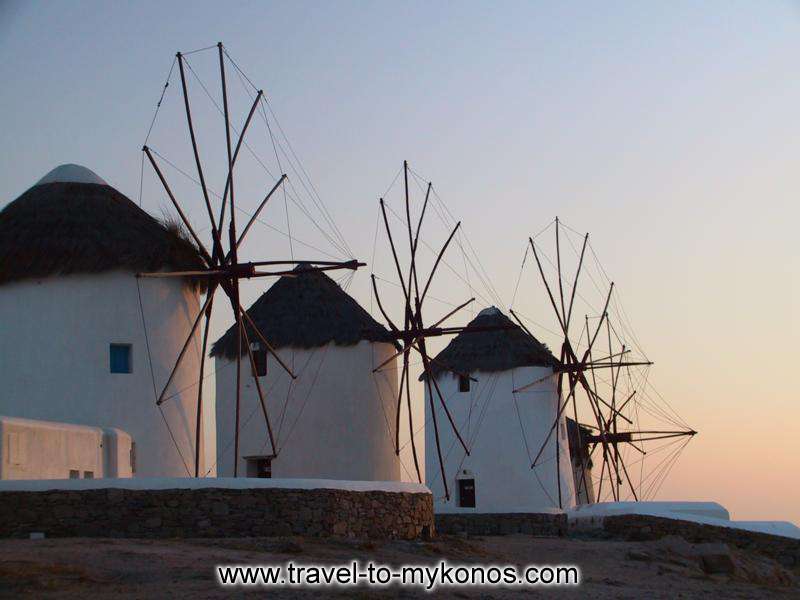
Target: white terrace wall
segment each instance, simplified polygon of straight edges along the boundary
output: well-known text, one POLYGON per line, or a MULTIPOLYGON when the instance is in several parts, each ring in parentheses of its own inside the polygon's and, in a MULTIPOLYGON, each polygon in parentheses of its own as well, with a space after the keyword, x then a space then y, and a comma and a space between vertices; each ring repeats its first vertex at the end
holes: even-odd
POLYGON ((123 431, 115 428, 103 428, 45 421, 0 416, 0 480, 89 479, 109 477, 126 478, 132 476, 133 447, 131 437, 123 431))
MULTIPOLYGON (((278 449, 278 456, 272 462, 272 478, 319 478, 341 480, 408 481, 406 470, 401 467, 401 460, 410 465, 406 447, 398 460, 394 448, 395 417, 397 393, 397 375, 395 362, 390 363, 375 375, 371 370, 396 351, 392 345, 362 341, 352 346, 329 345, 311 349, 281 348, 277 352, 299 377, 293 382, 272 356, 268 356, 267 375, 260 380, 278 449)), ((264 418, 246 354, 242 363, 242 388, 240 418, 239 477, 248 474, 245 457, 272 455, 264 418)), ((220 476, 233 476, 234 454, 236 362, 218 356, 216 360, 218 455, 217 470, 220 476)), ((405 407, 401 416, 401 446, 407 438, 407 414, 405 407)))
MULTIPOLYGON (((474 372, 470 392, 459 392, 458 377, 443 372, 437 380, 459 431, 472 451, 468 457, 457 440, 435 393, 434 398, 441 445, 450 494, 450 501, 445 499, 426 388, 426 483, 433 493, 436 512, 476 512, 481 513, 546 512, 559 507, 556 462, 556 434, 552 435, 535 470, 531 470, 531 464, 554 422, 558 409, 554 377, 548 378, 527 391, 514 394, 513 390, 548 375, 553 370, 543 367, 526 367, 502 372, 474 372), (461 476, 475 479, 475 508, 459 508, 457 479, 461 476)), ((565 419, 563 414, 558 430, 562 505, 565 510, 575 505, 574 488, 565 419)))
MULTIPOLYGON (((199 309, 197 294, 176 279, 139 279, 152 363, 148 357, 135 275, 128 272, 110 272, 93 275, 74 275, 22 281, 0 286, 0 414, 102 427, 117 427, 129 433, 136 445, 136 476, 187 476, 193 468, 197 387, 200 353, 200 332, 195 336, 170 390, 175 396, 162 405, 163 417, 156 405, 154 387, 161 391, 199 309), (132 374, 110 373, 110 343, 132 344, 132 374)), ((206 405, 200 466, 208 470, 204 454, 214 455, 213 384, 204 395, 206 405)))

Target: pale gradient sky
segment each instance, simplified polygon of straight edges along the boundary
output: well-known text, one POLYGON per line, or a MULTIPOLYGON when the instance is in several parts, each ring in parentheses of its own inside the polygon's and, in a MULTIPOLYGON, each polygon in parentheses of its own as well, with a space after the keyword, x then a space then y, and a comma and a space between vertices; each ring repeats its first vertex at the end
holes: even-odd
MULTIPOLYGON (((594 247, 624 293, 625 306, 649 355, 656 361, 652 381, 699 433, 659 493, 662 499, 719 500, 738 518, 788 519, 800 524, 800 410, 793 375, 797 370, 799 259, 797 240, 800 139, 798 59, 800 52, 800 5, 794 2, 396 3, 217 3, 0 2, 0 107, 0 136, 5 158, 0 164, 0 207, 17 196, 54 165, 67 162, 83 163, 132 198, 138 193, 141 144, 173 53, 223 41, 249 75, 264 86, 292 142, 355 253, 368 260, 372 248, 376 199, 386 188, 405 157, 434 184, 464 225, 506 304, 510 303, 525 239, 558 215, 576 229, 591 231, 594 247)), ((360 273, 352 289, 366 305, 367 275, 360 273)), ((144 207, 158 214, 164 199, 145 197, 144 207)))

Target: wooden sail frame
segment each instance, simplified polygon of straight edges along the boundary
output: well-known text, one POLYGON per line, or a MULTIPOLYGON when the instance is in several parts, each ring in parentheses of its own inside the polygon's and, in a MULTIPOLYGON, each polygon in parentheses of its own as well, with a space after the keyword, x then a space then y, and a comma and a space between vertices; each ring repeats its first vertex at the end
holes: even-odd
MULTIPOLYGON (((136 274, 140 277, 163 278, 167 277, 192 278, 206 284, 206 296, 164 386, 155 401, 159 407, 170 398, 166 394, 203 319, 202 350, 198 384, 195 431, 194 477, 200 477, 200 442, 203 411, 203 397, 202 392, 210 322, 216 292, 221 290, 228 300, 235 317, 238 341, 236 357, 236 388, 235 392, 234 477, 238 476, 242 375, 241 366, 244 347, 251 367, 255 361, 250 343, 249 329, 292 379, 298 377, 281 358, 241 305, 239 289, 240 280, 265 277, 296 277, 308 272, 346 269, 354 270, 366 265, 354 259, 345 261, 323 261, 284 259, 277 260, 243 261, 239 259, 239 250, 252 226, 272 197, 288 181, 285 173, 273 184, 244 227, 238 232, 235 211, 235 165, 247 131, 258 106, 263 98, 263 91, 258 90, 234 147, 232 138, 225 67, 226 50, 221 42, 216 45, 219 58, 219 72, 222 97, 227 161, 226 168, 227 176, 218 217, 216 217, 211 203, 197 143, 185 70, 185 57, 180 51, 176 54, 186 119, 195 165, 212 235, 212 248, 210 252, 200 239, 171 188, 152 151, 145 142, 142 150, 205 264, 197 270, 136 274), (258 270, 262 267, 298 265, 297 268, 272 271, 258 270), (228 216, 227 236, 223 235, 226 215, 228 216)), ((265 395, 255 370, 251 369, 264 419, 266 435, 270 443, 273 456, 277 456, 278 450, 265 400, 265 395)))
POLYGON ((439 426, 436 410, 436 398, 458 442, 468 456, 471 451, 457 427, 431 367, 434 363, 443 369, 472 379, 469 374, 462 374, 428 354, 426 339, 433 337, 494 330, 510 329, 509 326, 478 327, 462 326, 442 327, 444 322, 472 303, 475 297, 465 301, 440 318, 431 326, 426 326, 423 316, 424 301, 445 253, 462 224, 457 223, 438 252, 424 285, 420 285, 420 277, 416 259, 421 230, 432 191, 432 183, 428 182, 420 215, 414 228, 411 217, 408 179, 409 169, 408 161, 403 162, 404 187, 404 202, 410 259, 407 273, 403 272, 387 215, 384 199, 379 199, 381 217, 388 240, 404 302, 404 313, 402 326, 396 324, 389 316, 382 303, 375 275, 372 275, 372 288, 378 309, 388 324, 391 337, 398 342, 400 349, 372 371, 377 372, 390 361, 402 355, 402 366, 395 411, 395 454, 400 455, 400 421, 404 397, 406 401, 409 421, 410 442, 417 478, 422 482, 416 446, 410 383, 410 357, 413 351, 421 358, 425 383, 431 414, 435 444, 446 499, 450 500, 450 495, 441 448, 439 426))
MULTIPOLYGON (((622 412, 636 394, 636 389, 619 404, 617 399, 619 376, 623 368, 653 365, 651 361, 631 361, 624 358, 630 351, 624 344, 617 352, 613 347, 608 311, 614 288, 611 281, 596 327, 591 329, 585 315, 585 329, 587 346, 580 358, 569 336, 575 298, 590 234, 585 234, 568 303, 565 299, 562 270, 560 235, 561 222, 555 217, 555 240, 558 301, 545 274, 540 257, 532 237, 528 240, 551 306, 556 316, 562 337, 560 353, 553 375, 557 382, 558 409, 554 420, 531 464, 531 470, 536 468, 566 409, 571 404, 575 422, 579 429, 578 445, 591 444, 591 448, 578 448, 579 453, 590 456, 598 446, 602 451, 602 466, 597 498, 601 498, 603 475, 608 470, 614 501, 620 501, 621 490, 626 484, 635 500, 639 500, 639 494, 630 476, 620 448, 624 443, 642 454, 647 454, 638 444, 642 442, 681 437, 693 437, 697 432, 692 429, 669 431, 628 429, 620 431, 619 422, 624 421, 633 426, 634 422, 622 412), (595 370, 609 370, 611 374, 611 398, 604 398, 599 394, 594 374, 595 370), (588 426, 582 425, 578 418, 578 393, 583 391, 595 423, 588 426), (605 324, 608 341, 608 354, 598 359, 593 359, 593 350, 605 324), (585 436, 580 433, 581 426, 593 429, 593 434, 585 436)), ((555 462, 559 508, 563 508, 560 462, 560 436, 555 435, 556 457, 555 462)), ((575 494, 585 486, 588 475, 586 461, 580 460, 581 475, 575 494)), ((550 375, 516 388, 514 393, 523 391, 550 377, 550 375)), ((533 336, 514 310, 509 311, 526 334, 533 336)))

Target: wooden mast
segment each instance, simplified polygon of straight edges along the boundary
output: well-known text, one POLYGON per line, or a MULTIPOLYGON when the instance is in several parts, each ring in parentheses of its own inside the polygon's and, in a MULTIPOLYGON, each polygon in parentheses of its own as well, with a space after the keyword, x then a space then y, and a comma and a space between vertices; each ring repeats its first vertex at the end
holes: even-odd
MULTIPOLYGON (((193 271, 180 271, 136 274, 141 277, 190 277, 207 282, 206 297, 156 402, 160 405, 169 399, 167 393, 204 316, 205 318, 196 407, 194 477, 200 477, 200 455, 203 408, 203 383, 210 321, 214 304, 213 297, 218 288, 228 297, 233 311, 237 329, 235 430, 234 439, 234 476, 238 476, 241 401, 241 375, 242 349, 245 344, 252 367, 254 361, 249 341, 251 332, 292 378, 296 376, 271 346, 264 335, 240 305, 239 282, 240 278, 295 276, 310 272, 340 269, 355 270, 365 264, 356 260, 332 261, 269 260, 250 262, 239 262, 238 250, 259 215, 272 196, 287 181, 287 174, 282 174, 262 200, 241 232, 237 236, 234 176, 234 167, 246 134, 259 103, 264 101, 263 92, 258 91, 233 149, 225 67, 226 52, 221 41, 217 46, 225 132, 227 174, 218 220, 214 216, 205 176, 202 166, 192 114, 185 69, 186 59, 182 53, 177 53, 183 101, 195 165, 209 222, 212 240, 212 252, 208 251, 182 208, 154 157, 151 149, 145 144, 142 149, 202 258, 203 266, 193 271), (255 267, 271 265, 298 265, 303 263, 302 271, 258 271, 255 267), (228 212, 228 251, 224 252, 221 233, 228 212)), ((253 373, 265 421, 266 433, 276 456, 279 445, 273 434, 263 392, 254 369, 253 373)))
MULTIPOLYGON (((612 494, 615 500, 620 500, 623 474, 635 500, 639 497, 629 475, 619 444, 629 444, 642 454, 646 453, 635 443, 652 440, 695 435, 694 430, 676 431, 643 431, 635 429, 624 431, 619 430, 620 419, 633 426, 633 421, 622 412, 636 394, 636 389, 622 403, 618 402, 619 379, 622 368, 653 365, 650 361, 625 360, 624 356, 631 351, 623 344, 620 352, 614 352, 608 311, 615 284, 610 282, 608 293, 593 334, 589 333, 588 314, 585 319, 587 346, 582 356, 578 357, 570 340, 569 329, 577 286, 583 263, 589 235, 584 236, 569 302, 565 305, 561 269, 560 234, 561 222, 556 217, 555 226, 556 266, 559 290, 559 303, 557 303, 544 272, 533 238, 528 239, 543 283, 563 336, 561 356, 554 370, 559 378, 558 387, 559 407, 556 417, 532 464, 532 468, 536 467, 553 432, 558 426, 563 411, 571 398, 573 405, 573 414, 578 431, 577 440, 582 474, 576 493, 580 492, 587 478, 584 456, 584 444, 598 444, 602 446, 603 461, 598 492, 598 500, 602 492, 604 474, 608 471, 612 494), (576 391, 578 386, 584 390, 589 406, 597 424, 597 434, 583 436, 578 418, 576 391), (598 394, 595 370, 610 369, 610 397, 607 401, 598 394), (604 324, 608 335, 608 355, 599 359, 593 359, 593 347, 604 324), (567 374, 570 380, 570 393, 562 403, 562 374, 567 374), (586 371, 591 372, 592 384, 587 379, 586 371), (603 407, 608 408, 608 416, 604 416, 603 407)), ((526 334, 532 335, 512 309, 512 315, 526 334)), ((533 383, 521 386, 514 392, 523 391, 542 380, 541 378, 533 383)), ((558 461, 560 447, 556 436, 556 457, 558 461)), ((561 488, 559 484, 559 505, 561 488)))
POLYGON ((410 259, 407 273, 403 272, 387 215, 384 199, 378 199, 381 216, 404 301, 403 328, 397 326, 387 313, 380 298, 376 278, 372 275, 372 287, 378 308, 389 326, 390 334, 400 345, 401 349, 394 355, 372 370, 377 371, 395 357, 403 354, 403 365, 397 403, 395 441, 396 452, 399 456, 399 433, 402 398, 405 392, 409 414, 410 441, 419 480, 422 481, 416 454, 415 432, 413 427, 410 382, 409 356, 413 350, 420 356, 423 366, 423 377, 427 391, 438 461, 446 499, 450 499, 450 494, 441 446, 439 424, 436 408, 436 397, 455 437, 468 456, 470 452, 469 446, 460 434, 433 373, 432 364, 437 363, 442 369, 453 370, 428 355, 426 341, 428 337, 483 331, 510 329, 511 326, 469 327, 441 327, 442 323, 472 302, 474 297, 462 303, 435 322, 433 326, 426 326, 423 317, 424 301, 433 279, 447 249, 460 228, 460 222, 456 225, 439 251, 424 285, 420 288, 416 256, 421 230, 433 185, 428 183, 422 208, 415 229, 412 223, 408 181, 409 165, 405 160, 403 166, 404 181, 405 227, 408 238, 410 259))

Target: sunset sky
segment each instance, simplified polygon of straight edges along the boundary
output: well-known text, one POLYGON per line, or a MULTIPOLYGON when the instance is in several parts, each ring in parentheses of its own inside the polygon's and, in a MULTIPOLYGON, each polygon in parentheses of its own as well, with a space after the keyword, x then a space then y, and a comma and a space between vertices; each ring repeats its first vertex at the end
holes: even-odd
MULTIPOLYGON (((800 77, 800 4, 793 2, 529 2, 525 3, 255 2, 197 2, 189 9, 162 2, 113 3, 101 2, 37 3, 0 1, 0 103, 4 160, 0 162, 0 207, 11 201, 53 167, 66 161, 86 165, 134 200, 138 195, 143 141, 174 53, 223 42, 250 78, 262 85, 290 140, 349 245, 361 260, 371 260, 378 201, 405 160, 432 182, 452 212, 461 220, 506 309, 512 302, 526 240, 558 216, 578 231, 590 231, 593 247, 623 295, 626 310, 654 366, 650 380, 699 433, 658 493, 661 499, 719 501, 738 519, 800 520, 800 395, 792 377, 798 370, 800 267, 798 236, 800 173, 800 77)), ((185 142, 184 123, 164 121, 155 132, 165 144, 185 142)), ((169 207, 153 185, 145 190, 142 207, 159 216, 169 207)), ((368 307, 368 271, 356 274, 350 291, 368 307)), ((529 269, 523 284, 526 294, 542 293, 529 269)), ((248 250, 260 257, 272 247, 257 239, 248 250)))

